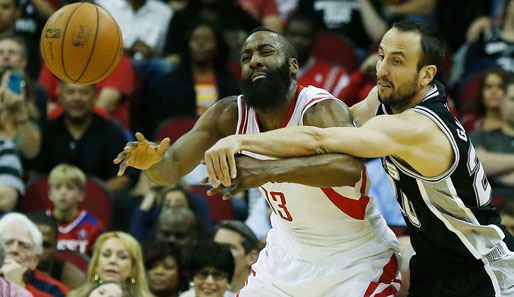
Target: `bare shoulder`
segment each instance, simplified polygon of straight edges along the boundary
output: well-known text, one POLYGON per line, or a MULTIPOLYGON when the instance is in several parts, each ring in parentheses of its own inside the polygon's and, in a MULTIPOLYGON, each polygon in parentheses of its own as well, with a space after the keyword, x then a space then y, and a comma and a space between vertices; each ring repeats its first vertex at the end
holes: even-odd
POLYGON ((237 125, 238 117, 237 96, 228 96, 218 101, 207 110, 200 118, 197 124, 199 128, 210 130, 216 129, 216 132, 218 132, 223 136, 230 135, 234 134, 237 125))
POLYGON ((339 100, 324 100, 308 109, 304 114, 303 121, 305 125, 321 127, 348 126, 353 126, 353 122, 352 117, 350 110, 347 105, 343 102, 339 100))

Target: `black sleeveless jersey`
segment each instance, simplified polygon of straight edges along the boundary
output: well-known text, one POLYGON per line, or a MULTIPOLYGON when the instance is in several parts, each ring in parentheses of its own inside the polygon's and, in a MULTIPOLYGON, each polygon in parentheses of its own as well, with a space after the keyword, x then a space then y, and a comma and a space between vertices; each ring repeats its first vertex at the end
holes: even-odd
MULTIPOLYGON (((382 158, 383 165, 390 180, 406 221, 417 260, 425 268, 442 275, 465 271, 482 267, 486 264, 500 259, 509 253, 508 249, 513 250, 512 237, 500 223, 500 217, 491 202, 491 187, 486 177, 483 166, 478 159, 474 148, 461 124, 448 110, 444 86, 437 82, 420 103, 411 109, 429 118, 437 125, 450 141, 454 154, 454 162, 446 172, 436 177, 424 177, 390 156, 382 158)), ((380 103, 376 115, 392 114, 391 108, 380 103)))

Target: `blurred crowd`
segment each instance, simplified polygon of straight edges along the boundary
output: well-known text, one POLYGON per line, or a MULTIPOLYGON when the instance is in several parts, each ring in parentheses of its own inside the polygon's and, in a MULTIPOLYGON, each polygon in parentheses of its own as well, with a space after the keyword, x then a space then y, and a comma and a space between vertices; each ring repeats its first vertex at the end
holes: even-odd
MULTIPOLYGON (((0 296, 74 296, 142 296, 233 296, 242 288, 270 228, 269 206, 256 188, 225 202, 220 196, 207 197, 208 186, 200 184, 207 174, 201 165, 173 187, 162 187, 154 184, 137 170, 129 170, 121 177, 113 160, 137 131, 156 142, 167 136, 174 140, 191 128, 198 116, 219 99, 240 93, 240 49, 249 32, 263 26, 283 34, 297 49, 299 66, 298 83, 326 89, 350 106, 365 98, 376 82, 375 70, 378 42, 395 21, 408 20, 426 23, 439 30, 446 41, 445 65, 438 72, 438 80, 448 88, 448 107, 469 133, 493 189, 493 202, 502 214, 503 223, 513 231, 514 223, 514 0, 113 0, 88 1, 101 6, 115 18, 123 35, 124 53, 117 68, 105 79, 94 85, 74 85, 60 81, 42 61, 39 43, 45 21, 62 6, 79 1, 65 0, 0 0, 0 296)), ((378 160, 368 160, 368 173, 373 184, 371 192, 390 226, 399 237, 404 257, 412 252, 400 211, 378 160)), ((401 267, 405 274, 401 295, 408 286, 408 267, 401 267)))

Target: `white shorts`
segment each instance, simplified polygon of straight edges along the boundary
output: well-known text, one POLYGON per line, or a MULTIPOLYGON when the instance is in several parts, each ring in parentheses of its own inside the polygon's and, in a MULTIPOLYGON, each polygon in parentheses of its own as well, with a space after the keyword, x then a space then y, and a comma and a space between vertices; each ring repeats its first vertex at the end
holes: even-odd
POLYGON ((395 247, 381 244, 371 245, 371 249, 363 248, 358 250, 349 257, 348 253, 334 256, 319 262, 310 262, 296 259, 281 246, 279 238, 271 230, 269 235, 266 247, 262 250, 256 263, 252 266, 252 270, 244 287, 237 293, 237 297, 352 297, 394 296, 398 291, 401 285, 399 269, 399 256, 395 247))

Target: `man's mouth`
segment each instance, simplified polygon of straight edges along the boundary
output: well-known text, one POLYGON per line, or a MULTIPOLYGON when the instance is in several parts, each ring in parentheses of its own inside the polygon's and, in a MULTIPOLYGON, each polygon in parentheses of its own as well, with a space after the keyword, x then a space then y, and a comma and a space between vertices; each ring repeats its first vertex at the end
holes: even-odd
POLYGON ((252 74, 252 78, 251 76, 252 82, 254 82, 261 79, 266 78, 266 73, 260 72, 252 74))

